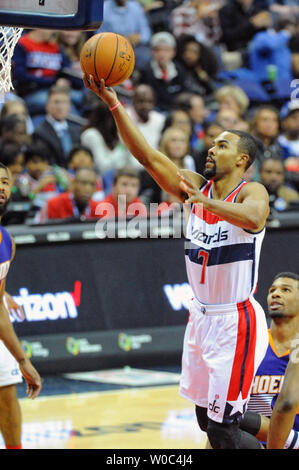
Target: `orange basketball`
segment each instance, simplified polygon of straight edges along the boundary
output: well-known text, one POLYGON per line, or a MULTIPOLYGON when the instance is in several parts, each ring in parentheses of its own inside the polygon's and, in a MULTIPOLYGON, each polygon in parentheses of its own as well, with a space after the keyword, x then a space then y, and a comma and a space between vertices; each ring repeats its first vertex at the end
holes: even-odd
POLYGON ((107 86, 115 86, 123 82, 130 77, 133 71, 135 63, 135 57, 133 48, 127 39, 118 34, 108 32, 93 35, 83 46, 80 55, 80 62, 83 72, 89 75, 93 75, 98 84, 103 77, 107 86))

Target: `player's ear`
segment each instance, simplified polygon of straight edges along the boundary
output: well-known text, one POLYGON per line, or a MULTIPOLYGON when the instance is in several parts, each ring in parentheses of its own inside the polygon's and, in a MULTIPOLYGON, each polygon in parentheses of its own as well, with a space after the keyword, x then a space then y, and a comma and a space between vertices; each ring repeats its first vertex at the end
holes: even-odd
POLYGON ((249 155, 244 153, 243 153, 239 155, 237 159, 237 164, 238 168, 240 166, 244 166, 246 169, 247 164, 249 160, 249 155))

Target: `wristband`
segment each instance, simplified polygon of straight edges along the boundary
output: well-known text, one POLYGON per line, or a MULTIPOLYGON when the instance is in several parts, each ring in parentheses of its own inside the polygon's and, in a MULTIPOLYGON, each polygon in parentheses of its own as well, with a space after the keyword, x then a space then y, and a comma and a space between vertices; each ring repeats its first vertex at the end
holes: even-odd
POLYGON ((118 108, 120 105, 121 104, 120 101, 116 101, 118 102, 111 107, 109 107, 109 109, 111 112, 118 108))

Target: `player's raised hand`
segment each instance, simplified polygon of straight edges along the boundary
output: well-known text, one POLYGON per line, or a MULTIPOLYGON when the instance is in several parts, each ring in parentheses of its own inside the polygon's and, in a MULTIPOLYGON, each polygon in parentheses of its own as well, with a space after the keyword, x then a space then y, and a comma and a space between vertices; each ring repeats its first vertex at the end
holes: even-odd
POLYGON ((39 394, 41 390, 42 386, 42 382, 38 372, 37 371, 33 366, 30 361, 26 358, 19 362, 20 369, 23 376, 27 384, 26 391, 28 398, 35 399, 39 394))
POLYGON ((83 81, 86 88, 90 89, 92 91, 104 101, 110 108, 114 106, 118 101, 118 98, 116 92, 111 87, 107 87, 106 88, 104 79, 101 79, 100 84, 96 83, 94 78, 93 75, 89 75, 85 74, 83 77, 83 81))
POLYGON ((180 184, 179 182, 180 187, 184 193, 188 194, 189 198, 184 201, 187 203, 204 203, 205 197, 201 192, 198 187, 192 180, 178 172, 177 174, 180 180, 180 184))

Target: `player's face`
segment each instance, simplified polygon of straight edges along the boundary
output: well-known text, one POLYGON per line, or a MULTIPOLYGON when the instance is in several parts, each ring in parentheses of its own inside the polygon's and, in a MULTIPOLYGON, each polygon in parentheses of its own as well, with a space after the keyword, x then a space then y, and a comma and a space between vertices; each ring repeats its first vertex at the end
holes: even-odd
POLYGON ((5 212, 10 199, 11 193, 11 177, 8 171, 3 168, 0 168, 0 216, 2 216, 5 212))
POLYGON ((269 290, 267 300, 268 306, 268 310, 270 317, 275 318, 279 318, 289 316, 295 316, 299 314, 299 281, 291 278, 282 277, 275 280, 271 286, 269 290))
POLYGON ((205 178, 218 178, 230 173, 233 169, 236 161, 239 155, 238 144, 239 136, 232 134, 228 132, 223 132, 215 139, 214 144, 208 151, 208 155, 206 159, 206 163, 204 173, 205 178))

